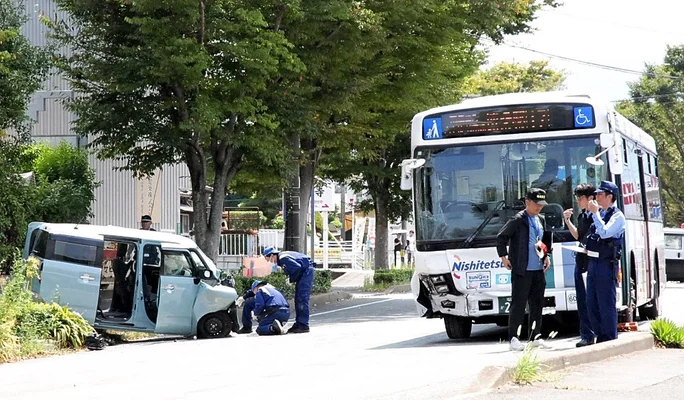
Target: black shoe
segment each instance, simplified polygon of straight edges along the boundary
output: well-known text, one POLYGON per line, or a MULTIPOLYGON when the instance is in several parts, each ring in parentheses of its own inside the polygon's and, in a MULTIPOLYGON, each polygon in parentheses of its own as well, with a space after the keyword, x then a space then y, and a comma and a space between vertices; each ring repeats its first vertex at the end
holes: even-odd
POLYGON ((595 343, 593 338, 592 340, 581 339, 577 344, 576 342, 576 347, 578 347, 578 348, 587 346, 592 345, 595 343))
POLYGON ((236 332, 239 334, 248 334, 252 333, 252 328, 250 328, 242 327, 241 329, 236 332))
POLYGON ((281 335, 283 332, 283 328, 281 323, 277 320, 276 320, 271 324, 270 329, 270 331, 276 335, 281 335))
POLYGON ((294 326, 288 330, 288 333, 295 333, 293 334, 300 333, 307 333, 311 330, 308 327, 294 326))

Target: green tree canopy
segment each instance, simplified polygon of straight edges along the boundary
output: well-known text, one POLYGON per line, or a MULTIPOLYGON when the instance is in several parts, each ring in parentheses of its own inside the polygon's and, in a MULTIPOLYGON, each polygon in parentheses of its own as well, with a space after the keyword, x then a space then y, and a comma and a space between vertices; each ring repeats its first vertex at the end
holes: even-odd
POLYGON ((500 62, 488 69, 479 71, 467 79, 464 85, 464 93, 470 95, 484 96, 509 93, 551 91, 563 89, 566 76, 564 70, 556 70, 548 66, 548 61, 532 61, 528 64, 500 62))
POLYGON ((664 217, 666 224, 677 227, 684 222, 684 188, 679 181, 684 173, 684 45, 668 46, 663 65, 647 64, 643 75, 639 80, 630 84, 631 100, 618 104, 618 110, 645 131, 653 136, 656 142, 658 153, 658 164, 664 207, 664 217))

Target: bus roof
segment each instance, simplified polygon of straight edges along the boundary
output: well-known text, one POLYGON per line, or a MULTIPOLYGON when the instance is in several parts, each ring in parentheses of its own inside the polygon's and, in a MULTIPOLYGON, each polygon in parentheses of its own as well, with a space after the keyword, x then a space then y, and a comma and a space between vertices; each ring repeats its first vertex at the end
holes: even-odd
MULTIPOLYGON (((521 105, 530 104, 559 103, 578 102, 591 104, 596 111, 596 115, 603 115, 605 119, 608 112, 615 112, 615 121, 616 129, 625 136, 640 144, 645 149, 656 154, 656 147, 654 138, 623 116, 617 112, 611 103, 606 101, 598 95, 589 92, 564 90, 562 91, 513 93, 478 97, 462 100, 462 102, 433 108, 416 114, 412 121, 413 130, 418 130, 412 134, 412 147, 416 145, 413 141, 417 138, 422 142, 422 120, 426 117, 432 115, 477 108, 521 105)), ((595 129, 586 131, 586 133, 602 129, 598 125, 595 129)), ((469 137, 465 141, 472 141, 475 137, 469 137)))
POLYGON ((171 233, 133 229, 110 225, 105 226, 84 224, 54 223, 40 223, 39 227, 51 233, 62 235, 101 240, 106 236, 112 236, 146 240, 160 242, 165 247, 167 246, 185 248, 197 248, 197 244, 192 240, 186 237, 171 233))

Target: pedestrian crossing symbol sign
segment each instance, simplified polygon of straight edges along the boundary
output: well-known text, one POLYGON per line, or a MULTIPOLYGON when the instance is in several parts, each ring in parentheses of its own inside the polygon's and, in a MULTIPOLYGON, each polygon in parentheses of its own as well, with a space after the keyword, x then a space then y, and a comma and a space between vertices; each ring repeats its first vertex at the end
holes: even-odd
POLYGON ((424 120, 424 140, 442 139, 442 123, 441 118, 428 118, 424 120))

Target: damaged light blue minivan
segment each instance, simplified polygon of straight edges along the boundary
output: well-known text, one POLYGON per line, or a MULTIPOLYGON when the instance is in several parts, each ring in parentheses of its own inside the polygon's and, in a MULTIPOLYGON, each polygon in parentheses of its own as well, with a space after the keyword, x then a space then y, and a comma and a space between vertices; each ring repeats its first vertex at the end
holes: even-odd
POLYGON ((32 256, 40 260, 39 277, 33 280, 31 289, 45 301, 61 304, 80 314, 97 329, 110 329, 213 338, 224 337, 239 329, 235 301, 238 296, 234 288, 221 284, 216 266, 197 246, 195 242, 185 237, 174 234, 109 226, 59 224, 32 222, 29 226, 23 254, 25 259, 32 256))

